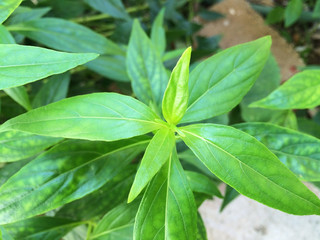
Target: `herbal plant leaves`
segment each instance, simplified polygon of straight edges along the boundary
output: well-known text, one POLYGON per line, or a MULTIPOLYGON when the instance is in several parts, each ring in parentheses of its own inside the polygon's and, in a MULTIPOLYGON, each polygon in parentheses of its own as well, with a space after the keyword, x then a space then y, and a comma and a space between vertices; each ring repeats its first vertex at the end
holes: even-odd
POLYGON ((312 214, 316 214, 320 215, 320 200, 298 180, 298 178, 290 171, 263 145, 253 137, 231 127, 221 125, 207 124, 198 124, 180 128, 180 136, 196 155, 215 175, 242 194, 254 199, 264 204, 288 213, 299 215, 312 214), (296 203, 293 206, 292 202, 296 203))
POLYGON ((189 105, 182 121, 183 123, 199 121, 223 114, 229 111, 239 103, 252 86, 262 70, 270 52, 271 41, 271 37, 264 37, 255 41, 233 47, 223 51, 213 56, 199 64, 190 74, 189 85, 189 105))
POLYGON ((98 56, 97 54, 89 53, 64 53, 37 47, 25 46, 10 44, 0 44, 0 70, 1 68, 0 77, 0 90, 23 85, 46 77, 55 74, 61 73, 92 60, 98 56))
POLYGON ((0 131, 4 131, 13 129, 46 136, 72 138, 92 140, 96 140, 113 141, 121 139, 128 138, 147 133, 160 128, 163 124, 153 111, 142 103, 130 97, 114 93, 94 93, 65 99, 49 105, 35 109, 10 120, 5 123, 0 127, 0 131))

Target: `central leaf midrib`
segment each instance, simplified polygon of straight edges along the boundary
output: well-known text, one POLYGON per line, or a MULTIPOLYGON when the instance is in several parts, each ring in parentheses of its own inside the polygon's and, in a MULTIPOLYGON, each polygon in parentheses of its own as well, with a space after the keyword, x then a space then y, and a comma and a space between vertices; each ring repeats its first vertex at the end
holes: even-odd
POLYGON ((314 206, 318 209, 320 209, 320 207, 316 205, 312 202, 308 201, 308 200, 303 198, 287 189, 279 185, 270 179, 266 177, 245 163, 240 160, 239 159, 223 149, 213 143, 214 142, 209 141, 202 137, 191 132, 181 129, 181 131, 188 133, 200 139, 205 142, 206 142, 214 147, 215 147, 231 157, 232 158, 239 162, 239 164, 243 164, 244 165, 264 178, 279 188, 285 190, 285 191, 290 193, 295 196, 308 203, 313 205, 314 206))

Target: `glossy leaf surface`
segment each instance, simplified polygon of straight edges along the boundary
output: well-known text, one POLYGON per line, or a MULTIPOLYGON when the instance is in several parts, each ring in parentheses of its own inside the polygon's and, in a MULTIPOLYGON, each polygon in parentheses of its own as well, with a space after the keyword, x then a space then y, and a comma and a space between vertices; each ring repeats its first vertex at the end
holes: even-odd
POLYGON ((235 127, 253 136, 265 145, 292 171, 301 179, 305 181, 320 181, 320 140, 312 136, 289 129, 266 123, 246 123, 235 125, 235 127))
POLYGON ((161 59, 152 43, 141 27, 139 22, 135 19, 133 26, 128 48, 126 63, 128 74, 132 82, 132 86, 133 90, 137 97, 139 99, 146 104, 149 104, 152 100, 157 106, 161 106, 162 99, 168 82, 168 77, 165 69, 162 63, 161 59))
POLYGON ((162 108, 163 114, 168 123, 176 125, 181 120, 185 113, 187 108, 188 102, 189 93, 188 89, 189 73, 189 66, 191 54, 191 47, 184 52, 172 72, 169 81, 162 103, 162 108))
POLYGON ((66 141, 60 144, 41 155, 22 168, 19 172, 9 179, 0 189, 0 224, 9 223, 41 214, 84 196, 103 186, 106 182, 110 180, 126 167, 146 146, 150 139, 136 138, 112 143, 75 140, 66 141))
POLYGON ((61 141, 61 138, 55 138, 42 136, 13 130, 9 130, 11 131, 0 132, 0 162, 12 162, 21 160, 26 158, 31 157, 39 153, 49 147, 61 141))
POLYGON ((190 74, 189 85, 189 105, 186 113, 182 121, 183 123, 198 121, 206 119, 223 114, 228 112, 238 104, 253 85, 262 70, 270 52, 271 41, 271 37, 264 37, 252 42, 247 43, 236 46, 223 51, 213 56, 199 64, 190 74))
POLYGON ((147 133, 162 127, 161 123, 156 122, 157 116, 146 106, 133 98, 115 93, 94 93, 70 98, 42 107, 33 110, 12 119, 3 124, 0 129, 2 131, 14 129, 47 136, 71 138, 94 140, 99 140, 112 141, 131 137, 147 133))
POLYGON ((158 173, 149 185, 144 195, 137 214, 134 229, 134 239, 164 239, 181 240, 188 239, 192 240, 196 238, 197 219, 197 215, 196 207, 193 195, 188 183, 187 179, 175 153, 173 153, 168 161, 158 173))
POLYGON ((215 175, 242 194, 264 204, 288 213, 299 215, 316 214, 320 215, 320 200, 288 169, 262 144, 255 138, 243 132, 227 126, 210 124, 198 124, 180 128, 180 135, 184 141, 195 154, 215 175), (293 206, 292 202, 296 203, 293 206))
POLYGON ((90 237, 90 239, 101 240, 106 240, 127 239, 132 239, 133 232, 133 228, 136 214, 139 206, 139 201, 136 201, 130 204, 122 204, 108 212, 97 225, 90 237))
POLYGON ((133 201, 140 193, 145 187, 152 179, 165 163, 168 159, 171 154, 172 150, 175 145, 175 138, 174 134, 172 130, 167 128, 161 129, 155 134, 147 148, 140 165, 137 172, 136 176, 129 194, 128 201, 129 202, 133 201))
POLYGON ((92 60, 98 56, 97 54, 85 53, 86 54, 67 53, 59 52, 38 47, 24 46, 12 44, 0 44, 0 51, 0 90, 7 88, 15 87, 41 79, 51 75, 61 73, 92 60))
POLYGON ((47 217, 43 216, 41 217, 37 217, 20 221, 15 223, 4 225, 4 227, 11 236, 16 240, 57 240, 64 236, 67 232, 81 223, 77 222, 67 219, 52 217, 47 217))
POLYGON ((320 70, 306 70, 295 75, 274 91, 268 96, 258 101, 251 104, 250 107, 259 107, 271 109, 303 109, 317 107, 315 106, 320 105, 320 100, 319 96, 320 92, 320 70))
POLYGON ((22 1, 23 0, 2 0, 0 3, 0 24, 2 24, 15 9, 19 6, 22 1))

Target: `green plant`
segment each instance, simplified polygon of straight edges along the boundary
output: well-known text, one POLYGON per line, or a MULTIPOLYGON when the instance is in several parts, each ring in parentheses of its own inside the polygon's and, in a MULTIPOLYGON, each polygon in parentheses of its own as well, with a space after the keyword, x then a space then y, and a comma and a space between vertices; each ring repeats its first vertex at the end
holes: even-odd
MULTIPOLYGON (((166 41, 162 23, 164 11, 155 19, 150 40, 138 21, 134 20, 130 39, 127 49, 82 26, 70 22, 66 27, 86 39, 82 41, 67 37, 69 33, 54 34, 57 24, 66 20, 52 19, 35 20, 11 27, 43 44, 65 51, 78 52, 96 52, 102 54, 88 53, 63 53, 36 47, 17 45, 5 27, 0 28, 2 41, 10 44, 0 44, 0 53, 4 56, 0 60, 0 88, 28 111, 10 119, 0 125, 0 162, 7 164, 0 170, 0 228, 3 239, 60 239, 70 232, 86 233, 86 239, 206 239, 205 228, 197 209, 204 200, 213 196, 222 197, 217 187, 220 179, 240 193, 269 206, 291 214, 320 214, 320 200, 298 180, 319 181, 319 140, 297 131, 266 123, 243 123, 230 126, 215 123, 218 117, 227 113, 237 106, 252 87, 262 71, 266 71, 264 65, 273 63, 269 55, 271 43, 270 37, 266 37, 222 51, 203 61, 189 70, 191 47, 185 50, 173 70, 169 72, 163 65, 166 41), (98 93, 84 94, 64 99, 71 75, 63 72, 84 63, 96 72, 99 61, 106 62, 111 59, 119 59, 125 70, 114 73, 102 71, 118 81, 130 81, 135 98, 115 93, 98 93), (24 85, 58 73, 43 84, 31 102, 24 85), (58 38, 68 39, 65 44, 59 44, 58 38), (26 25, 33 28, 30 32, 26 31, 26 25), (93 46, 92 39, 98 43, 93 46), (41 27, 49 31, 40 31, 41 27)), ((9 4, 9 9, 2 21, 14 10, 9 4)), ((248 101, 241 106, 247 107, 248 101)))

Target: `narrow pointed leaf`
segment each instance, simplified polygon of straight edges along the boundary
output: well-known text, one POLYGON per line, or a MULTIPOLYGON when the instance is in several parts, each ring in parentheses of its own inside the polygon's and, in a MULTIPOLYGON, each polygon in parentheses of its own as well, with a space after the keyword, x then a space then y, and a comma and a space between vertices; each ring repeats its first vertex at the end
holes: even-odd
POLYGON ((228 185, 226 186, 226 190, 223 201, 220 208, 220 212, 221 212, 235 199, 240 195, 236 190, 228 185))
POLYGON ((2 24, 9 16, 20 4, 23 1, 21 0, 2 0, 0 3, 0 24, 2 24))
POLYGON ((92 60, 96 58, 99 55, 89 53, 83 54, 67 53, 59 52, 38 47, 24 46, 12 44, 0 44, 0 70, 1 68, 0 77, 0 90, 7 88, 15 87, 41 79, 51 75, 61 73, 92 60))
POLYGON ((56 138, 41 136, 37 135, 13 130, 8 130, 10 131, 0 132, 0 162, 12 162, 17 161, 31 157, 41 152, 47 148, 61 141, 61 138, 56 138))
POLYGON ((196 240, 206 240, 208 239, 207 236, 206 228, 204 224, 203 220, 199 212, 197 214, 197 233, 196 240))
POLYGON ((10 28, 13 30, 20 33, 33 40, 47 46, 58 50, 79 53, 86 52, 104 54, 124 54, 124 51, 116 44, 110 40, 86 27, 63 19, 55 18, 42 18, 22 23, 10 28))
POLYGON ((138 170, 133 184, 129 194, 128 201, 129 202, 133 201, 140 193, 156 174, 160 170, 163 165, 168 159, 175 144, 175 138, 174 134, 172 130, 167 128, 163 128, 158 131, 152 139, 150 143, 147 148, 138 170))
POLYGON ((90 239, 99 240, 125 239, 132 239, 133 232, 133 228, 136 214, 139 206, 139 201, 136 201, 130 204, 122 204, 113 209, 105 215, 96 227, 90 237, 90 239))
POLYGON ((55 239, 56 240, 61 239, 68 231, 83 223, 77 222, 67 219, 52 217, 48 217, 42 216, 20 221, 12 224, 3 225, 9 234, 16 240, 51 240, 55 239))
POLYGON ((48 13, 51 9, 50 7, 34 8, 19 6, 13 13, 10 17, 6 23, 6 24, 11 25, 23 22, 26 22, 31 20, 38 19, 42 17, 48 13))
POLYGON ((229 112, 233 108, 238 104, 253 85, 262 70, 270 52, 271 41, 271 37, 264 37, 252 42, 247 43, 236 46, 223 51, 213 56, 199 64, 190 74, 189 85, 189 105, 182 122, 193 122, 203 120, 229 112))
POLYGON ((151 40, 154 46, 158 52, 159 56, 161 56, 164 54, 166 47, 166 41, 165 30, 163 25, 164 23, 164 19, 165 9, 161 9, 154 21, 151 30, 151 40))
POLYGON ((66 141, 60 144, 48 151, 38 157, 25 166, 5 183, 0 189, 0 224, 10 223, 44 213, 72 201, 80 198, 90 193, 104 185, 126 167, 137 155, 143 151, 149 141, 149 138, 136 138, 111 143, 75 140, 66 141))
POLYGON ((85 2, 95 9, 99 11, 107 14, 115 18, 118 18, 124 20, 130 20, 130 17, 126 11, 126 10, 121 0, 85 0, 85 2))
POLYGON ((185 113, 187 108, 188 102, 189 93, 188 89, 189 73, 189 66, 191 54, 191 47, 189 47, 182 55, 172 72, 170 78, 162 103, 162 108, 163 114, 168 123, 176 125, 181 120, 185 113))
POLYGON ((320 70, 306 70, 295 75, 274 91, 268 96, 258 101, 251 104, 250 107, 258 107, 272 109, 302 109, 313 108, 320 105, 320 100, 319 96, 320 92, 320 70))
POLYGON ((134 229, 134 239, 139 240, 148 239, 160 239, 183 240, 187 239, 193 240, 196 238, 197 220, 197 214, 196 207, 193 195, 181 165, 175 153, 173 153, 169 159, 169 160, 158 173, 149 185, 144 195, 137 214, 134 229))
POLYGON ((65 99, 33 110, 9 120, 0 127, 0 131, 13 130, 13 129, 46 136, 72 138, 94 140, 99 140, 112 141, 131 137, 144 134, 160 128, 162 124, 158 122, 156 114, 146 106, 133 98, 115 93, 94 93, 65 99))
POLYGON ((253 137, 243 132, 227 126, 210 124, 199 124, 180 128, 180 135, 184 141, 198 157, 215 175, 242 194, 258 201, 266 205, 291 214, 302 215, 320 214, 320 201, 317 196, 313 193, 284 165, 266 147, 253 137))
POLYGON ((320 181, 320 140, 312 136, 289 129, 266 123, 246 123, 235 125, 235 127, 253 136, 265 145, 292 171, 302 180, 307 181, 320 181))
POLYGON ((153 102, 157 104, 157 106, 161 106, 163 95, 168 82, 168 79, 166 71, 162 63, 161 59, 152 43, 139 24, 138 20, 134 20, 133 26, 128 48, 126 63, 128 74, 132 82, 132 88, 138 99, 147 104, 153 102))
POLYGON ((70 81, 70 75, 67 71, 66 73, 61 74, 50 77, 44 84, 37 93, 34 98, 32 104, 33 107, 36 108, 58 101, 65 98, 67 95, 69 85, 70 81))

